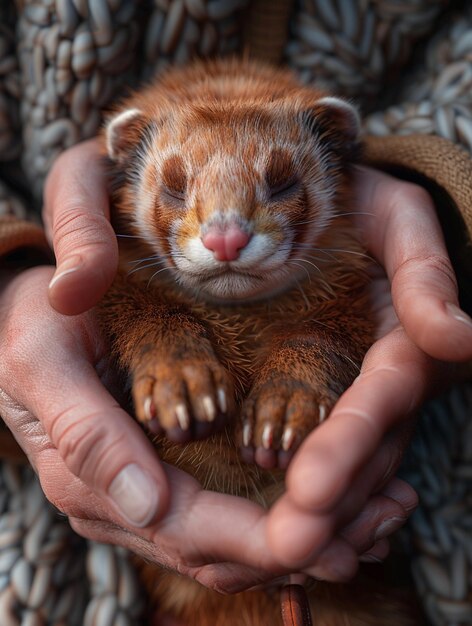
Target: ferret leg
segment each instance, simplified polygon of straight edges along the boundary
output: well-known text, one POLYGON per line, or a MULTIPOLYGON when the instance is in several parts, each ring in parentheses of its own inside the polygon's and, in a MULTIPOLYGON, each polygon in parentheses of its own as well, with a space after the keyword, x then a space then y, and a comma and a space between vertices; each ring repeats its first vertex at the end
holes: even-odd
POLYGON ((327 417, 338 397, 357 375, 356 356, 347 351, 346 346, 335 345, 332 338, 325 341, 323 337, 312 335, 297 335, 279 342, 273 349, 255 377, 253 386, 243 407, 239 441, 244 459, 253 461, 265 468, 286 468, 294 452, 309 432, 327 417))
POLYGON ((99 316, 104 329, 111 339, 113 353, 122 368, 131 374, 133 399, 137 418, 157 432, 164 431, 169 439, 180 442, 206 437, 223 426, 231 414, 233 399, 232 379, 215 355, 208 329, 184 305, 172 304, 156 300, 156 291, 149 294, 128 284, 125 289, 118 284, 112 288, 99 308, 99 316))

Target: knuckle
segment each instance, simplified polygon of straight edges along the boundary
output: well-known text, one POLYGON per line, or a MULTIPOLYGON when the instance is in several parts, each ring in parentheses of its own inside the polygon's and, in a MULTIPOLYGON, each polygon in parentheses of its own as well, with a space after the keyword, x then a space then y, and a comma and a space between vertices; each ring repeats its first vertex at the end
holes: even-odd
POLYGON ((106 466, 109 459, 117 456, 117 449, 123 444, 120 437, 111 437, 110 432, 103 423, 104 420, 95 415, 78 418, 70 414, 74 412, 73 408, 56 415, 51 427, 51 437, 58 450, 60 455, 71 472, 85 482, 90 483, 94 478, 103 474, 100 469, 106 466))
POLYGON ((69 249, 72 244, 76 248, 82 248, 96 245, 101 246, 109 243, 109 239, 112 231, 111 226, 104 215, 95 213, 88 212, 86 208, 74 203, 69 207, 63 208, 60 213, 54 215, 54 227, 53 225, 55 246, 61 250, 62 248, 69 249))
MULTIPOLYGON (((405 260, 399 267, 394 278, 394 283, 403 280, 405 276, 412 274, 419 278, 424 277, 432 278, 435 283, 447 284, 447 286, 452 287, 457 294, 457 283, 455 273, 448 257, 441 254, 430 254, 420 257, 416 256, 405 260)), ((417 288, 417 284, 415 284, 415 291, 417 288)))
POLYGON ((457 288, 456 278, 455 273, 450 262, 448 258, 442 255, 430 255, 424 259, 424 263, 427 268, 433 271, 436 275, 441 276, 446 279, 447 282, 454 286, 454 288, 457 288))

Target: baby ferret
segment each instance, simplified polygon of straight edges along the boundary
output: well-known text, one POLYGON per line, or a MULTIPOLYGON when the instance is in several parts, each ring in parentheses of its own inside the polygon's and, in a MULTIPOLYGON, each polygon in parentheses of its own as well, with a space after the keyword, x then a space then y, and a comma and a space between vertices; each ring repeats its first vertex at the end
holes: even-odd
MULTIPOLYGON (((305 436, 327 417, 334 403, 357 375, 363 356, 373 339, 373 323, 368 288, 368 261, 349 218, 351 197, 351 168, 358 155, 359 118, 351 104, 300 84, 289 72, 234 60, 198 64, 169 72, 123 102, 109 120, 103 138, 110 165, 113 222, 120 239, 120 273, 98 311, 119 365, 129 373, 136 417, 156 434, 154 440, 160 457, 194 475, 205 488, 243 496, 268 506, 282 493, 285 467, 305 436)), ((176 575, 143 563, 145 585, 160 609, 182 620, 186 626, 276 626, 281 623, 279 602, 263 591, 224 597, 176 575)), ((316 626, 410 624, 384 600, 319 584, 309 591, 316 626)))

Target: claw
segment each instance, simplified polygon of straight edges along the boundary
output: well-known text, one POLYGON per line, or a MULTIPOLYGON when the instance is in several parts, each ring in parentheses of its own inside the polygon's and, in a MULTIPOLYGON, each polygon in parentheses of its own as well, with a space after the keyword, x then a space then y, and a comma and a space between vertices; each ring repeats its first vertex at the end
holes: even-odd
POLYGON ((175 407, 175 412, 179 425, 182 430, 188 430, 190 426, 190 419, 188 413, 187 408, 184 404, 180 404, 175 407))
POLYGON ((272 446, 274 429, 272 424, 266 424, 264 427, 262 435, 262 445, 264 449, 269 450, 272 446))
POLYGON ((250 422, 246 421, 244 424, 243 429, 243 443, 244 447, 249 447, 251 442, 252 434, 252 428, 250 422))
POLYGON ((227 402, 225 390, 221 388, 220 387, 217 391, 217 395, 219 407, 222 413, 226 413, 227 411, 227 402))
POLYGON ((143 406, 143 410, 146 420, 151 421, 153 416, 153 410, 152 398, 151 396, 147 396, 144 401, 143 406))
POLYGON ((216 416, 216 408, 213 399, 209 396, 205 396, 202 400, 203 407, 208 421, 213 422, 216 416))
POLYGON ((284 432, 282 439, 282 448, 284 451, 288 451, 292 446, 295 438, 295 434, 293 428, 291 427, 287 427, 284 432))
POLYGON ((323 405, 319 405, 319 421, 320 423, 324 421, 326 417, 326 407, 323 405))

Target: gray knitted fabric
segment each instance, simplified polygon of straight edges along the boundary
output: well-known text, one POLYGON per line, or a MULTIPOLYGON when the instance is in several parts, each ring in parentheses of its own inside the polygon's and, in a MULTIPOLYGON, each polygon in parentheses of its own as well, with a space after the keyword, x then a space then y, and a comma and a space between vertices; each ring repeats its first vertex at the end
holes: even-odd
POLYGON ((60 516, 46 500, 37 479, 30 468, 4 462, 0 465, 0 623, 5 626, 140 626, 144 612, 145 602, 127 553, 122 549, 83 540, 73 532, 64 516, 60 516))
MULTIPOLYGON (((219 55, 241 50, 244 32, 243 11, 249 0, 159 0, 141 3, 123 0, 23 0, 15 11, 12 3, 0 2, 0 214, 28 215, 18 187, 31 188, 37 201, 51 164, 61 151, 97 132, 105 109, 123 90, 167 66, 198 56, 219 55)), ((353 98, 369 112, 364 125, 371 134, 435 133, 472 149, 472 8, 445 0, 301 0, 296 4, 289 41, 285 53, 286 61, 306 82, 321 81, 333 90, 353 98)), ((119 626, 138 625, 143 606, 129 561, 121 549, 81 541, 46 502, 32 473, 4 463, 0 470, 0 613, 2 626, 119 626)), ((426 409, 404 471, 419 492, 422 503, 410 526, 414 578, 432 625, 464 626, 472 624, 471 482, 472 478, 472 387, 463 386, 426 409)))

